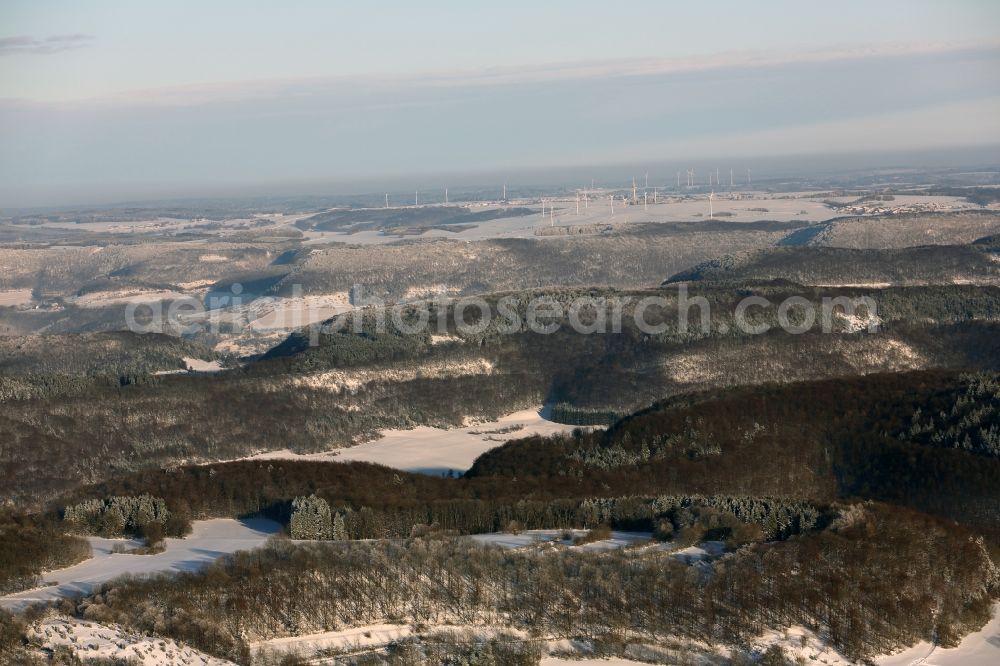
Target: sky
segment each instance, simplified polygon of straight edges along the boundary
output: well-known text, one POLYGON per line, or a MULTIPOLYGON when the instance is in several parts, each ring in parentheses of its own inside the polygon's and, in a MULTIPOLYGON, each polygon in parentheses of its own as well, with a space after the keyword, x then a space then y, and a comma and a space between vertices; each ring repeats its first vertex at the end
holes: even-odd
POLYGON ((83 2, 5 0, 0 6, 0 208, 164 196, 199 196, 235 187, 270 193, 297 182, 323 188, 390 179, 417 187, 438 185, 445 175, 582 165, 681 161, 711 156, 749 164, 753 157, 1000 145, 1000 4, 991 0, 839 2, 588 2, 406 2, 352 3, 339 1, 83 2))

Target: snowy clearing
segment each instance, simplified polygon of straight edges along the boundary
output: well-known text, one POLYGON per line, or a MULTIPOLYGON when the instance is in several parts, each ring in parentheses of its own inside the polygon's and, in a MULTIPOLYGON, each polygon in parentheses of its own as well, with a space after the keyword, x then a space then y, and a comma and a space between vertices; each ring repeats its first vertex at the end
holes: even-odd
POLYGON ((91 558, 73 566, 44 573, 43 578, 48 586, 0 597, 0 606, 8 609, 19 610, 33 603, 51 601, 60 597, 87 594, 101 584, 124 574, 139 575, 194 571, 222 556, 238 551, 252 549, 263 545, 269 537, 279 532, 281 527, 278 523, 265 519, 252 519, 239 521, 231 519, 213 519, 194 522, 192 533, 184 539, 167 538, 164 552, 151 555, 134 555, 111 552, 115 545, 134 547, 142 544, 137 541, 88 537, 93 553, 91 558))
POLYGON ((224 369, 218 361, 207 361, 191 357, 184 357, 183 360, 189 372, 200 372, 207 373, 218 372, 224 369))
POLYGON ((463 472, 470 468, 478 456, 513 439, 536 435, 547 435, 571 431, 575 426, 556 423, 547 418, 547 410, 524 410, 503 417, 496 421, 450 429, 440 429, 427 426, 419 426, 411 430, 386 430, 381 439, 340 450, 300 455, 287 450, 267 452, 251 457, 257 459, 332 460, 341 462, 358 461, 375 463, 406 471, 434 475, 463 472))
POLYGON ((347 291, 338 293, 292 297, 264 297, 256 299, 244 309, 250 322, 250 327, 256 331, 288 331, 324 321, 336 315, 352 310, 347 291))
POLYGON ((876 658, 876 663, 880 666, 909 666, 917 664, 924 666, 995 666, 1000 663, 1000 604, 996 604, 993 609, 993 617, 980 631, 968 634, 956 648, 945 648, 935 647, 926 642, 922 642, 897 654, 876 658))
POLYGON ((185 369, 165 370, 158 371, 151 373, 155 376, 181 374, 191 372, 212 373, 220 371, 224 369, 219 361, 207 361, 191 357, 183 357, 182 359, 185 365, 185 369))

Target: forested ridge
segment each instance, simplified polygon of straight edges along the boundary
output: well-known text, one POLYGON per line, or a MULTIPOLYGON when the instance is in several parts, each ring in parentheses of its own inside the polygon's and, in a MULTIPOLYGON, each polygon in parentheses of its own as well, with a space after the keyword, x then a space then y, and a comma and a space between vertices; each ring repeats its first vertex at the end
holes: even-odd
MULTIPOLYGON (((759 285, 739 293, 717 288, 704 292, 711 305, 710 329, 679 330, 674 289, 619 292, 604 290, 547 290, 513 295, 520 313, 532 295, 568 302, 578 296, 667 299, 665 311, 649 310, 648 321, 667 325, 663 333, 645 334, 625 317, 621 333, 579 334, 565 326, 550 336, 528 331, 508 335, 491 328, 461 336, 451 310, 443 313, 451 342, 433 345, 427 333, 406 334, 390 326, 380 332, 328 332, 320 335, 318 347, 302 346, 307 334, 295 334, 268 359, 210 376, 143 374, 104 381, 83 374, 49 388, 49 376, 4 375, 19 386, 28 380, 31 391, 8 396, 0 414, 0 469, 14 482, 3 488, 5 496, 29 508, 44 495, 144 468, 232 459, 281 447, 308 453, 370 440, 383 428, 456 425, 467 417, 487 419, 544 403, 562 404, 567 420, 580 421, 571 411, 620 415, 693 390, 776 381, 785 382, 930 367, 1000 369, 1000 338, 995 320, 1000 314, 1000 290, 959 287, 874 291, 882 323, 878 333, 855 332, 788 334, 778 328, 752 337, 734 332, 732 313, 740 297, 753 294, 774 300, 802 294, 818 304, 824 292, 786 285, 759 285)), ((757 323, 770 321, 775 312, 761 311, 757 323)), ((836 293, 863 295, 865 290, 842 290, 836 293)), ((487 300, 495 307, 499 294, 487 300)))
POLYGON ((251 659, 248 641, 383 621, 431 625, 442 622, 513 627, 541 636, 654 641, 662 636, 687 637, 723 645, 740 645, 766 628, 800 624, 822 632, 836 648, 855 660, 933 637, 946 646, 985 621, 997 583, 997 570, 980 544, 961 528, 887 505, 866 505, 825 530, 779 542, 748 546, 707 568, 692 567, 652 547, 596 555, 569 550, 519 552, 484 547, 453 539, 418 538, 413 540, 290 545, 278 542, 260 550, 229 557, 201 573, 105 584, 100 592, 77 603, 73 610, 88 619, 112 622, 181 639, 207 651, 246 664, 251 659))

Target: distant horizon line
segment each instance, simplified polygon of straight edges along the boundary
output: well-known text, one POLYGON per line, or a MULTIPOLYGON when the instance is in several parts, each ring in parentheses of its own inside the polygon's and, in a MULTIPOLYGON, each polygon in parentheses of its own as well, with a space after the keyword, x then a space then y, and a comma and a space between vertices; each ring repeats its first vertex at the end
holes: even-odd
MULTIPOLYGON (((121 190, 146 190, 148 194, 113 194, 88 200, 84 197, 68 198, 61 202, 8 206, 0 206, 3 215, 56 210, 142 206, 237 199, 247 201, 291 197, 334 197, 398 195, 421 191, 432 192, 449 188, 453 194, 507 185, 508 189, 528 186, 549 187, 586 186, 591 178, 605 181, 594 185, 604 187, 630 187, 632 177, 643 178, 645 173, 660 170, 655 177, 661 180, 667 177, 667 186, 655 185, 663 190, 668 187, 678 169, 733 168, 739 173, 751 167, 756 179, 805 178, 881 169, 928 169, 991 167, 1000 173, 1000 143, 979 145, 932 146, 912 149, 804 153, 638 161, 613 161, 583 165, 555 165, 487 168, 473 171, 459 169, 420 174, 392 173, 380 178, 372 176, 348 179, 341 177, 321 177, 291 180, 262 179, 200 185, 193 183, 174 183, 153 191, 148 186, 120 185, 121 190), (922 157, 938 163, 914 163, 892 162, 907 157, 922 157), (795 168, 809 168, 811 173, 791 174, 795 168), (621 178, 622 182, 608 183, 608 178, 621 178), (669 164, 672 170, 665 173, 661 169, 669 164), (527 182, 529 178, 539 180, 534 183, 527 182), (588 171, 593 175, 582 178, 588 171)), ((736 186, 745 180, 745 176, 736 179, 736 186)))

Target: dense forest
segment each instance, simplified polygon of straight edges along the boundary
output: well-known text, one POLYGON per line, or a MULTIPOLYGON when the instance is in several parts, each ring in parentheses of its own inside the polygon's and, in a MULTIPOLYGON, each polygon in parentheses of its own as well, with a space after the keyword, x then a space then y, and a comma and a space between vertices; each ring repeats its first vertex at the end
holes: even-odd
MULTIPOLYGON (((164 502, 166 533, 182 536, 192 519, 265 515, 288 524, 296 498, 315 495, 343 522, 344 538, 404 537, 424 527, 461 533, 501 531, 513 523, 526 528, 594 527, 604 523, 616 528, 656 531, 666 519, 677 532, 696 523, 697 511, 683 520, 672 513, 674 505, 713 507, 763 529, 765 538, 789 535, 767 522, 783 514, 786 525, 822 524, 830 502, 874 499, 888 501, 963 523, 1000 545, 1000 460, 990 449, 967 449, 965 435, 978 439, 996 429, 997 375, 931 371, 704 392, 679 396, 621 420, 607 430, 575 431, 572 435, 518 439, 482 455, 464 478, 443 478, 408 473, 366 463, 250 461, 141 470, 76 490, 48 505, 51 521, 67 518, 67 507, 105 506, 116 497, 150 497, 164 502), (924 441, 924 414, 945 414, 953 420, 946 440, 924 441)), ((93 533, 109 533, 95 512, 87 527, 75 526, 93 533)))
POLYGON ((385 541, 296 544, 278 542, 260 550, 235 555, 200 573, 111 583, 66 609, 85 618, 179 638, 203 650, 246 664, 252 659, 248 641, 382 621, 431 625, 442 622, 521 628, 534 636, 600 638, 620 643, 677 635, 724 645, 739 645, 768 628, 800 624, 823 632, 837 649, 855 660, 934 637, 945 646, 985 621, 999 579, 984 547, 962 529, 906 510, 869 503, 821 531, 783 541, 746 547, 707 568, 694 567, 654 547, 611 552, 599 556, 571 550, 521 552, 482 547, 458 539, 420 538, 398 542, 385 541))
MULTIPOLYGON (((752 294, 774 301, 797 294, 819 303, 822 293, 788 285, 760 285, 736 294, 727 288, 701 291, 712 308, 708 329, 679 329, 676 312, 677 294, 672 288, 637 292, 554 290, 529 293, 565 302, 579 296, 666 299, 664 310, 648 309, 647 322, 666 326, 662 333, 646 334, 630 323, 626 309, 621 333, 578 334, 566 326, 549 335, 526 331, 504 335, 492 328, 463 335, 454 324, 453 309, 442 313, 451 342, 434 344, 427 332, 403 333, 390 324, 380 332, 369 329, 321 332, 318 346, 309 346, 307 333, 293 335, 264 360, 214 375, 137 375, 119 379, 81 375, 3 375, 22 389, 7 396, 0 418, 0 470, 14 482, 4 487, 5 496, 26 508, 37 506, 42 496, 148 467, 227 460, 278 448, 307 452, 346 446, 375 437, 379 430, 424 424, 449 427, 468 417, 487 419, 544 403, 564 405, 559 409, 570 423, 588 423, 588 414, 603 414, 602 421, 646 407, 666 397, 704 389, 938 367, 1000 369, 1000 345, 995 320, 1000 314, 1000 290, 964 287, 926 287, 875 291, 881 325, 878 333, 790 334, 776 328, 762 335, 743 336, 731 323, 738 296, 752 294)), ((773 324, 773 310, 755 313, 755 323, 773 324)), ((523 310, 529 294, 514 294, 516 307, 523 310)))

